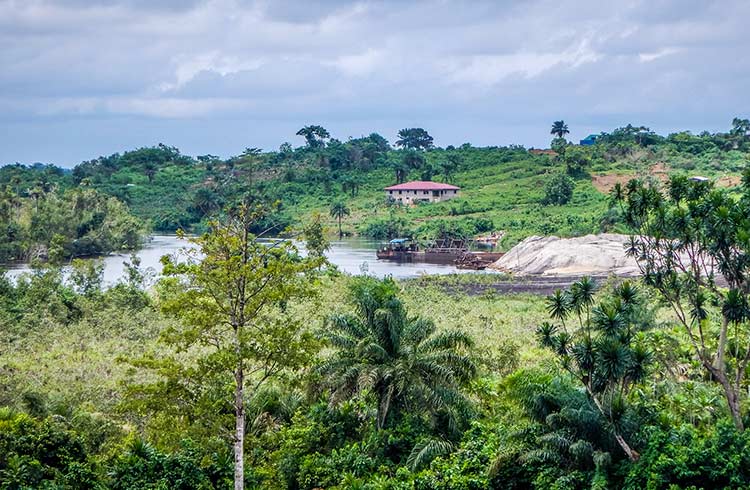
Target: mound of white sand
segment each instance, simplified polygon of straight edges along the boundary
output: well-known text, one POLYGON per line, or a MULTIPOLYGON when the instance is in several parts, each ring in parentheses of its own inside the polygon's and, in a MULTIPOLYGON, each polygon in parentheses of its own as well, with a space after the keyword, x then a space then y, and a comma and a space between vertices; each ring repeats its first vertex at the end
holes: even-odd
POLYGON ((626 235, 610 234, 601 234, 565 239, 553 236, 547 237, 533 236, 523 240, 497 261, 490 268, 520 275, 610 275, 631 276, 640 274, 636 261, 625 254, 625 246, 629 239, 626 235))

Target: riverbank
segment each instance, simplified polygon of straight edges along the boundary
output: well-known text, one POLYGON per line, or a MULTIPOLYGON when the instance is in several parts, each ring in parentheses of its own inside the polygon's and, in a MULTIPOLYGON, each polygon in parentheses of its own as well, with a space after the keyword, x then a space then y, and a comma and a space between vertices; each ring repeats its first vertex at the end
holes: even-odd
MULTIPOLYGON (((433 264, 421 262, 402 262, 377 259, 376 252, 381 243, 380 241, 354 238, 330 241, 330 247, 326 254, 328 260, 342 272, 351 275, 372 275, 380 278, 389 276, 398 279, 416 278, 421 276, 453 274, 472 274, 476 271, 458 269, 453 263, 433 264)), ((178 253, 182 248, 191 246, 189 242, 180 239, 175 235, 153 235, 143 248, 133 253, 140 261, 140 268, 153 280, 161 274, 160 258, 164 255, 178 253)), ((119 281, 125 272, 124 262, 130 261, 131 254, 111 254, 103 257, 84 259, 85 260, 101 260, 104 268, 103 281, 104 285, 111 285, 119 281)), ((9 277, 14 278, 31 271, 29 263, 18 263, 0 264, 0 269, 5 267, 9 277)), ((299 245, 301 253, 305 253, 304 245, 299 245)))

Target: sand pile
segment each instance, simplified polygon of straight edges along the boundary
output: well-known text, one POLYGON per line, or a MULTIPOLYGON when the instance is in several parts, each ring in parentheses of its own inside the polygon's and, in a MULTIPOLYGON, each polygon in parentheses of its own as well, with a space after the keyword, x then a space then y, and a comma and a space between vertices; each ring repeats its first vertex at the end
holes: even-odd
POLYGON ((625 245, 629 240, 628 236, 615 234, 601 234, 565 239, 553 236, 548 237, 532 236, 522 241, 492 265, 490 268, 520 275, 606 275, 613 274, 626 276, 640 274, 635 260, 625 255, 625 245))

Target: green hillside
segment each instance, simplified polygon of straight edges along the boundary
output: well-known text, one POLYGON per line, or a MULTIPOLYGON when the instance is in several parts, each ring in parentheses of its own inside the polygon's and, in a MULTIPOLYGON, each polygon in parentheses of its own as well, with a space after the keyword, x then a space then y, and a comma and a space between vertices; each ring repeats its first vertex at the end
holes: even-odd
POLYGON ((240 202, 275 203, 279 207, 271 219, 277 232, 319 214, 333 234, 338 223, 329 213, 333 203, 342 203, 347 212, 342 213, 343 232, 382 239, 406 234, 425 239, 450 236, 469 236, 490 231, 504 231, 506 247, 531 234, 575 235, 618 229, 619 217, 609 209, 607 191, 616 183, 624 183, 631 178, 665 180, 670 174, 701 175, 714 179, 720 187, 736 185, 750 154, 748 139, 734 128, 728 133, 694 135, 686 131, 663 137, 641 127, 628 126, 600 135, 593 146, 577 146, 557 137, 553 142, 557 155, 534 155, 521 146, 479 148, 466 144, 458 148, 434 148, 429 140, 405 137, 394 148, 381 136, 376 134, 344 142, 312 135, 305 146, 294 149, 286 143, 276 152, 263 152, 250 147, 241 155, 224 160, 208 155, 192 157, 181 154, 178 149, 164 145, 139 149, 83 162, 67 173, 53 167, 12 165, 0 168, 0 184, 16 194, 29 196, 35 186, 55 184, 58 191, 77 186, 90 187, 124 201, 136 216, 148 222, 156 232, 201 229, 207 219, 240 202), (461 186, 461 196, 451 201, 407 207, 387 202, 382 189, 394 183, 412 180, 433 180, 461 186))

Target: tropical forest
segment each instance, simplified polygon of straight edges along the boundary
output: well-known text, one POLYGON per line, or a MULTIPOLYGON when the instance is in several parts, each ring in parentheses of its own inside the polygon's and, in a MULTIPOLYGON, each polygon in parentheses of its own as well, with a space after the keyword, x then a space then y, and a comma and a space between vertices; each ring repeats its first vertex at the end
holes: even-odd
MULTIPOLYGON (((45 164, 8 163, 0 169, 0 489, 468 489, 737 489, 750 487, 750 275, 750 120, 730 116, 723 131, 659 133, 630 123, 574 142, 564 119, 545 124, 546 147, 437 145, 428 128, 407 127, 395 133, 339 137, 321 125, 304 125, 274 152, 250 146, 236 156, 189 155, 168 144, 140 147, 83 161, 71 168, 45 164), (353 272, 337 263, 336 247, 359 240, 393 247, 407 239, 421 247, 493 236, 493 253, 518 259, 528 241, 593 237, 622 237, 616 251, 633 269, 632 274, 571 269, 559 274, 533 274, 511 266, 463 270, 450 265, 439 273, 375 273, 364 266, 353 272), (449 184, 461 190, 453 199, 407 203, 390 198, 383 189, 412 182, 449 184), (171 237, 180 247, 162 252, 154 248, 155 237, 171 237), (156 250, 157 262, 146 264, 143 252, 156 250), (117 274, 104 273, 115 262, 117 274)), ((367 262, 380 263, 373 248, 367 262)))

